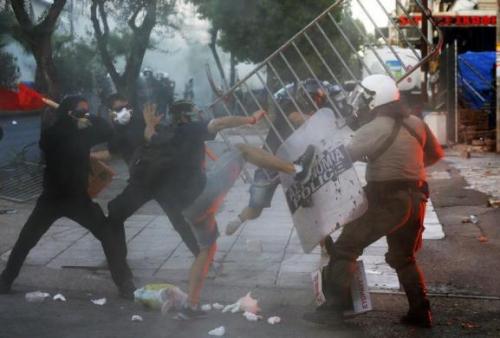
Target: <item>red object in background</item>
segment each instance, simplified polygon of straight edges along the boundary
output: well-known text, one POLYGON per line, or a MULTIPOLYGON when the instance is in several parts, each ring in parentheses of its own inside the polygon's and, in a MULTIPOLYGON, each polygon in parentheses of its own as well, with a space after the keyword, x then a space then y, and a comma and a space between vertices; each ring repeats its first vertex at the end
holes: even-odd
POLYGON ((22 111, 37 110, 42 108, 46 105, 43 100, 43 96, 29 87, 23 84, 18 84, 18 93, 4 88, 0 88, 0 110, 7 111, 22 111))

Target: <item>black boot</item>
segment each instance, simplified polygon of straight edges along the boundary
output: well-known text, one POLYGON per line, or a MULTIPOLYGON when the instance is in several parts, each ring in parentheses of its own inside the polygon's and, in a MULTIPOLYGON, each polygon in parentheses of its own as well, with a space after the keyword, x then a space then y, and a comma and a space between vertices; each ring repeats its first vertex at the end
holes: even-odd
POLYGON ((402 269, 397 271, 399 280, 405 291, 409 305, 409 310, 407 314, 400 319, 402 324, 426 328, 432 327, 432 316, 430 303, 427 297, 425 283, 421 272, 416 264, 412 264, 402 269))
POLYGON ((129 300, 134 300, 134 292, 136 288, 132 280, 133 279, 127 279, 126 281, 121 284, 118 288, 119 293, 120 297, 129 300))
POLYGON ((429 301, 425 300, 423 304, 417 309, 410 309, 407 314, 401 318, 401 324, 425 328, 432 328, 432 315, 429 301))

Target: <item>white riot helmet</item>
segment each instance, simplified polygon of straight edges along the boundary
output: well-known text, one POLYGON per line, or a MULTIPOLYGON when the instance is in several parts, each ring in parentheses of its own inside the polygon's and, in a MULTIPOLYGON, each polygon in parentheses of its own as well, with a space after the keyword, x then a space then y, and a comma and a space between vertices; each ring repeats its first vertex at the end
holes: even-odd
POLYGON ((383 74, 375 74, 366 77, 362 81, 360 85, 363 89, 365 98, 367 100, 369 109, 372 110, 378 107, 386 104, 392 102, 400 100, 400 93, 396 83, 390 76, 383 74))

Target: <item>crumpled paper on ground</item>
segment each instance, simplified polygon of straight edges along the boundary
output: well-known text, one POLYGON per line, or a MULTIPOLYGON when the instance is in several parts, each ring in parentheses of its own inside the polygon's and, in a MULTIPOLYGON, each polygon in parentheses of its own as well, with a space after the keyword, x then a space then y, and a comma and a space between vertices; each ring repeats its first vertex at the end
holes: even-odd
POLYGON ((106 304, 107 300, 106 298, 102 298, 98 299, 92 299, 91 302, 96 305, 102 306, 106 304))
POLYGON ((262 316, 256 315, 257 314, 250 312, 246 311, 243 313, 243 317, 244 317, 249 321, 257 321, 263 318, 262 316))
POLYGON ((218 310, 223 310, 225 306, 219 303, 213 303, 212 306, 213 309, 218 310))
POLYGON ((66 302, 66 300, 65 296, 59 293, 59 294, 54 295, 53 298, 54 301, 59 301, 66 302))
POLYGON ((277 324, 281 322, 281 318, 277 316, 272 316, 267 319, 267 322, 272 325, 277 324))
POLYGON ((225 327, 223 326, 221 326, 208 332, 209 335, 212 336, 223 336, 225 333, 225 327))
POLYGON ((143 321, 143 317, 139 315, 132 315, 131 320, 132 321, 137 322, 141 322, 143 321))
POLYGON ((212 310, 212 305, 210 304, 205 304, 201 306, 201 310, 207 312, 211 310, 212 310))

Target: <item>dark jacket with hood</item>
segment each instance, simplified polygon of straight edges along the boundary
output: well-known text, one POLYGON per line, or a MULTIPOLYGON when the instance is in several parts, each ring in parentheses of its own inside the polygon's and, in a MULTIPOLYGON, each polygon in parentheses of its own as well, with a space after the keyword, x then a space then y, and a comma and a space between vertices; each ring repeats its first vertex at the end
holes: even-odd
POLYGON ((95 145, 109 141, 112 136, 112 129, 104 119, 93 116, 89 118, 91 125, 83 129, 79 129, 75 120, 68 115, 68 111, 74 109, 78 103, 86 100, 81 97, 73 96, 64 99, 56 112, 57 118, 56 122, 42 132, 39 144, 44 154, 46 165, 43 184, 43 196, 60 198, 89 196, 87 192, 90 167, 90 150, 95 145))

